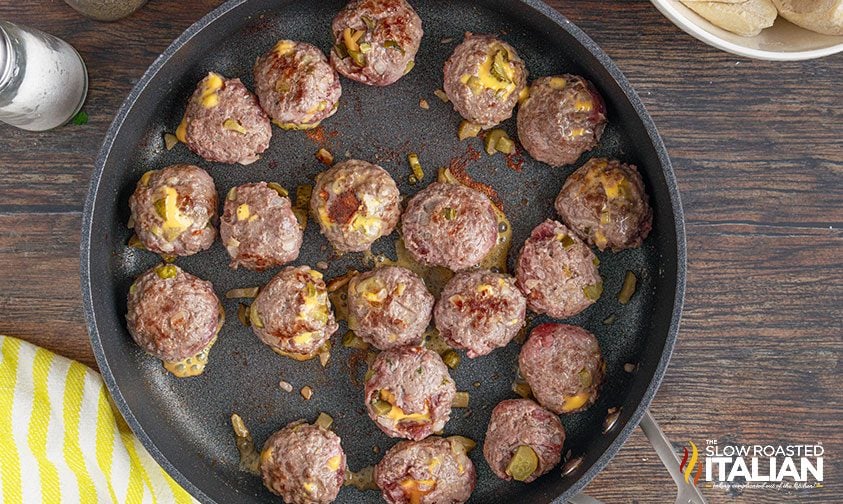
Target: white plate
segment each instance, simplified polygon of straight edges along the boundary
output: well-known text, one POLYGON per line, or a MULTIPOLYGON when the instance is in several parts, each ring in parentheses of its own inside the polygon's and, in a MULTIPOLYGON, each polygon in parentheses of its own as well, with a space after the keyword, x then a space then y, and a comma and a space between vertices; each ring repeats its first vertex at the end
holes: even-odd
POLYGON ((759 35, 752 37, 743 37, 717 27, 676 0, 651 0, 658 10, 686 33, 709 45, 731 53, 756 59, 783 61, 792 61, 819 58, 843 51, 843 36, 826 35, 810 31, 792 24, 779 16, 773 26, 763 30, 759 35))

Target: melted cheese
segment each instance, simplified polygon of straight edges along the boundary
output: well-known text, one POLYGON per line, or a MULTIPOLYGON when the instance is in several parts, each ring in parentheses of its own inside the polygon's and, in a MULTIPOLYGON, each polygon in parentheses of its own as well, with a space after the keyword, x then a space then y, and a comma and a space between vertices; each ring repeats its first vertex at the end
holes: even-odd
POLYGON ((241 221, 249 219, 251 214, 249 205, 244 203, 237 207, 236 211, 237 221, 241 221))
POLYGON ((409 498, 410 504, 421 504, 423 497, 432 492, 436 486, 436 480, 434 479, 419 480, 411 479, 406 479, 399 483, 405 495, 409 498))
POLYGON ((320 125, 321 121, 319 121, 312 123, 300 123, 302 124, 294 123, 284 123, 274 120, 273 119, 273 124, 285 130, 308 130, 316 128, 320 125))
POLYGON ((164 236, 167 241, 173 241, 183 232, 190 227, 193 222, 190 218, 182 214, 178 207, 178 194, 175 188, 168 186, 162 188, 164 203, 164 211, 162 229, 164 236))
POLYGON ((186 137, 187 121, 186 117, 184 117, 177 128, 175 134, 176 138, 182 143, 186 143, 186 137))
POLYGON ((295 48, 295 42, 288 40, 281 40, 273 47, 273 51, 279 55, 284 56, 291 54, 295 48))
POLYGON ((204 108, 212 108, 218 106, 219 100, 218 91, 223 87, 223 80, 221 76, 215 73, 211 72, 203 85, 201 97, 201 102, 204 108))
POLYGON ((580 408, 586 404, 590 397, 590 394, 587 392, 582 392, 573 396, 572 396, 565 399, 563 405, 563 412, 568 412, 576 410, 580 408))
POLYGON ((195 355, 184 359, 180 361, 163 361, 163 365, 166 370, 178 378, 187 378, 197 376, 203 373, 208 361, 209 351, 216 341, 216 335, 208 345, 195 355))
POLYGON ((341 457, 340 455, 336 455, 332 457, 327 461, 326 466, 329 470, 333 471, 337 471, 339 469, 341 461, 341 457))
POLYGON ((427 423, 431 421, 429 408, 426 404, 424 413, 414 413, 408 414, 403 411, 403 409, 395 405, 396 399, 393 393, 387 390, 381 390, 380 393, 381 398, 393 406, 386 415, 382 415, 396 422, 406 422, 427 423))
MULTIPOLYGON (((460 79, 463 84, 467 84, 474 77, 480 83, 483 88, 502 92, 504 98, 508 97, 516 88, 515 79, 515 70, 511 62, 503 65, 504 74, 509 82, 501 81, 492 74, 492 70, 496 53, 506 49, 494 47, 490 52, 485 59, 479 66, 475 75, 463 74, 460 79)), ((506 50, 510 60, 513 56, 506 50)))

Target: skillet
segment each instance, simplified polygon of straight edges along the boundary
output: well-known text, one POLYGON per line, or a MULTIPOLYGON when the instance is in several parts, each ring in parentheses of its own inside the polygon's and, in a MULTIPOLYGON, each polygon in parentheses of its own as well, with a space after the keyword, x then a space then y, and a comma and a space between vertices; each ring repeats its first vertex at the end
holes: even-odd
MULTIPOLYGON (((517 49, 533 77, 562 73, 582 74, 595 84, 607 103, 609 124, 598 148, 582 157, 577 166, 592 156, 611 156, 640 167, 654 212, 653 231, 642 247, 618 253, 598 253, 605 290, 597 304, 565 322, 585 327, 598 337, 607 363, 607 378, 599 399, 589 410, 562 418, 568 434, 564 451, 570 462, 565 473, 558 467, 529 486, 495 479, 477 448, 471 455, 478 472, 478 485, 471 502, 564 502, 573 497, 610 461, 645 414, 665 372, 676 339, 684 291, 686 255, 682 209, 669 157, 652 121, 631 86, 607 55, 576 26, 539 0, 413 0, 426 30, 414 71, 392 86, 377 89, 345 80, 338 114, 324 122, 320 136, 274 129, 271 147, 258 163, 245 167, 207 163, 180 146, 166 151, 161 135, 174 130, 197 82, 210 70, 241 79, 253 90, 251 71, 255 58, 281 38, 309 41, 327 52, 331 46, 330 21, 345 1, 230 0, 188 28, 149 68, 122 105, 107 134, 95 168, 84 213, 81 249, 82 288, 90 337, 101 372, 119 410, 152 456, 198 500, 209 503, 281 502, 264 489, 259 478, 238 470, 238 457, 229 423, 230 413, 237 412, 249 426, 259 447, 272 432, 296 419, 314 420, 322 410, 332 415, 353 470, 375 463, 395 441, 384 436, 364 414, 360 381, 366 366, 354 366, 353 350, 338 345, 344 326, 335 334, 331 361, 324 369, 317 360, 301 363, 277 356, 237 321, 237 300, 223 299, 230 288, 264 285, 277 270, 260 273, 229 269, 227 253, 218 241, 211 250, 176 261, 186 271, 212 281, 225 306, 227 320, 202 377, 177 380, 133 343, 125 327, 126 295, 134 278, 161 260, 152 254, 128 247, 128 198, 143 172, 177 163, 193 163, 210 171, 222 196, 235 185, 261 180, 276 181, 289 188, 311 183, 322 168, 313 155, 322 146, 339 158, 349 156, 378 163, 395 177, 403 196, 412 195, 470 147, 482 149, 477 139, 459 143, 455 134, 460 118, 432 94, 442 83, 442 65, 465 31, 499 34, 517 49), (417 151, 428 175, 424 183, 411 187, 405 154, 417 151), (615 299, 627 270, 639 277, 638 291, 624 307, 615 299), (616 423, 605 433, 603 427, 609 408, 620 408, 616 423), (295 392, 309 384, 315 393, 308 402, 295 392), (295 386, 294 393, 282 392, 277 384, 282 378, 295 386), (422 96, 431 104, 428 111, 418 107, 422 96)), ((525 156, 518 172, 501 156, 483 156, 468 165, 470 176, 497 189, 514 230, 510 267, 532 227, 554 215, 553 200, 574 166, 554 170, 525 156)), ((513 343, 485 357, 463 361, 452 373, 458 389, 470 392, 471 407, 454 412, 444 434, 462 434, 481 443, 492 408, 501 400, 515 396, 511 390, 519 346, 513 343)), ((312 221, 297 265, 328 261, 327 278, 339 276, 350 268, 365 269, 359 253, 336 258, 312 221)), ((382 502, 379 494, 345 487, 336 502, 382 502)), ((373 252, 394 255, 394 236, 377 241, 373 252)), ((514 118, 502 126, 515 139, 514 118)), ((548 319, 536 316, 531 327, 548 319)))

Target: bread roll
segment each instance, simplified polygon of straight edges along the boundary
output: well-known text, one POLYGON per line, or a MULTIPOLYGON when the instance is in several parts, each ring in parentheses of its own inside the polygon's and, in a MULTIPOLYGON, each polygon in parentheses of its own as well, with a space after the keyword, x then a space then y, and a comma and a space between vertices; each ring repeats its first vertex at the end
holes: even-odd
POLYGON ((714 1, 680 0, 685 5, 715 25, 719 27, 742 36, 756 36, 762 29, 772 26, 777 16, 778 12, 771 0, 746 0, 739 3, 714 1))
POLYGON ((843 35, 843 0, 773 0, 780 15, 792 23, 812 31, 830 35, 843 35))

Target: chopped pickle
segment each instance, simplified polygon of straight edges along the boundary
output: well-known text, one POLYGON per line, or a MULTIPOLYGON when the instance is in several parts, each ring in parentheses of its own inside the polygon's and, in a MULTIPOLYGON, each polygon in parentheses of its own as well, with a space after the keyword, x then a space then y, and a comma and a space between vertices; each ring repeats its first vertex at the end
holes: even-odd
POLYGON ((486 134, 484 144, 486 153, 491 156, 498 152, 497 147, 499 141, 503 138, 509 139, 508 135, 504 130, 500 129, 494 129, 486 134))
POLYGON ((453 208, 449 207, 447 207, 443 209, 443 216, 445 220, 454 220, 457 216, 457 210, 453 208))
POLYGON ((413 60, 409 60, 405 68, 404 75, 405 75, 412 71, 415 66, 415 61, 413 60))
POLYGON ((590 394, 587 392, 582 392, 572 396, 564 399, 563 403, 562 412, 564 413, 571 412, 577 410, 581 408, 587 403, 590 398, 590 394))
POLYGON ((360 51, 354 51, 349 49, 349 55, 356 66, 361 67, 366 67, 366 57, 364 53, 360 51))
POLYGON ((470 452, 475 448, 477 443, 473 440, 469 438, 458 435, 450 436, 446 439, 452 444, 452 449, 455 447, 462 450, 466 454, 470 452))
POLYGON ((371 44, 367 43, 361 43, 360 46, 360 52, 364 54, 365 54, 369 53, 372 49, 372 48, 371 44))
POLYGON ((364 15, 360 17, 364 23, 369 31, 374 31, 376 26, 376 21, 370 17, 364 15))
POLYGON ((315 425, 319 426, 325 429, 330 429, 334 421, 332 417, 324 412, 320 412, 318 417, 315 422, 315 425))
POLYGON ((578 372, 578 376, 580 380, 582 387, 587 388, 591 387, 592 383, 592 375, 588 369, 583 368, 578 372))
POLYGON ((344 43, 339 43, 333 48, 336 52, 340 59, 344 59, 348 57, 349 55, 348 51, 344 43))
POLYGON ((384 400, 380 399, 374 399, 371 404, 373 409, 378 416, 386 415, 391 411, 393 406, 388 402, 384 400))
POLYGON ((450 101, 450 100, 446 93, 441 89, 437 89, 434 91, 434 95, 438 97, 442 102, 447 103, 450 101))
POLYGON ((344 335, 342 339, 342 343, 344 347, 363 350, 367 350, 369 348, 369 344, 364 341, 352 331, 347 331, 344 335))
POLYGON ((470 122, 464 119, 460 124, 458 130, 458 137, 460 141, 470 138, 477 137, 480 133, 482 129, 481 126, 470 122))
POLYGON ((386 40, 383 45, 386 48, 391 49, 395 49, 400 50, 403 55, 405 52, 403 48, 397 41, 393 40, 386 40))
POLYGON ((365 34, 365 30, 354 30, 348 26, 343 32, 343 40, 347 49, 350 55, 353 52, 359 52, 360 49, 358 43, 359 39, 365 34))
POLYGON ((476 95, 480 95, 484 92, 485 88, 482 81, 479 77, 475 76, 470 76, 468 80, 467 79, 467 84, 472 93, 476 95))
POLYGON ((418 154, 414 153, 409 153, 408 156, 408 161, 411 168, 414 176, 417 182, 423 180, 425 174, 419 160, 418 154))
POLYGON ((456 393, 452 402, 452 407, 459 408, 467 408, 470 403, 470 397, 468 392, 456 392, 456 393))
POLYGON ((252 436, 241 417, 235 413, 231 415, 231 422, 240 456, 239 470, 257 475, 260 475, 260 462, 262 455, 258 453, 255 447, 252 436))
POLYGON ((179 141, 177 137, 170 133, 165 133, 164 135, 165 149, 168 151, 172 150, 179 141))
POLYGON ((509 76, 512 72, 512 68, 509 59, 509 55, 507 51, 502 49, 497 51, 494 55, 491 69, 490 70, 491 74, 501 82, 510 83, 513 81, 509 76))
POLYGON ((279 184, 275 182, 269 182, 267 185, 269 188, 274 190, 282 197, 287 197, 290 195, 289 194, 288 190, 279 184))
POLYGON ((523 104, 530 96, 530 90, 529 86, 525 86, 519 94, 518 101, 519 104, 523 104))
POLYGON ((155 271, 158 277, 162 279, 170 279, 176 277, 178 273, 178 270, 176 266, 171 264, 159 265, 161 266, 156 267, 155 271))
POLYGON ((145 250, 146 248, 141 241, 137 234, 133 234, 130 239, 129 238, 128 245, 129 247, 141 250, 145 250))
POLYGON ((249 318, 252 326, 259 328, 264 328, 264 325, 254 303, 250 307, 249 314, 249 318))
POLYGON ((636 291, 637 282, 637 278, 635 274, 631 271, 627 271, 626 273, 621 291, 619 293, 617 298, 620 303, 625 305, 629 302, 636 291))
POLYGON ((596 284, 588 285, 582 288, 584 294, 589 300, 594 301, 598 300, 602 294, 603 290, 603 285, 601 281, 596 284))
POLYGON ((140 179, 139 183, 144 186, 148 186, 149 181, 152 175, 158 171, 156 170, 152 170, 145 172, 140 179))
POLYGON ((225 295, 226 299, 245 298, 253 298, 257 297, 259 291, 259 287, 252 287, 248 288, 238 288, 227 291, 225 295))
POLYGON ((461 359, 459 355, 456 351, 452 350, 447 350, 442 356, 443 361, 449 368, 454 369, 459 365, 461 359))
POLYGON ((248 327, 252 324, 249 319, 249 306, 240 302, 238 305, 238 312, 237 310, 238 319, 244 327, 248 327))
POLYGON ((512 387, 513 392, 524 398, 528 399, 532 397, 532 391, 530 387, 526 382, 520 381, 516 381, 512 387))
POLYGON ((502 136, 504 137, 499 138, 495 145, 495 148, 497 151, 507 155, 512 154, 515 150, 515 143, 511 139, 506 136, 502 136))
POLYGON ((228 192, 226 199, 230 201, 234 201, 237 197, 237 188, 235 187, 228 192))
POLYGON ((595 266, 599 266, 600 264, 600 259, 595 256, 592 260, 592 262, 594 265, 595 266))
POLYGON ((575 243, 574 239, 567 235, 562 235, 559 239, 565 249, 567 249, 574 245, 575 243))
POLYGON ((241 134, 245 134, 249 131, 237 120, 231 118, 227 118, 223 123, 223 127, 227 130, 233 131, 241 134))
POLYGON ((332 166, 334 161, 334 157, 332 153, 326 149, 320 148, 315 155, 316 159, 327 166, 332 166))
POLYGON ((154 206, 157 214, 161 218, 166 220, 166 199, 159 199, 154 202, 154 206))
POLYGON ((520 445, 516 450, 506 469, 506 473, 517 481, 525 481, 535 472, 538 467, 538 457, 535 451, 530 446, 524 445, 520 445))

